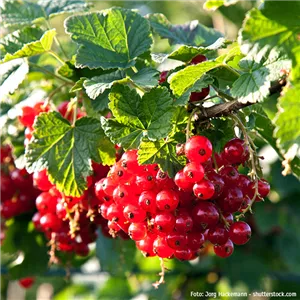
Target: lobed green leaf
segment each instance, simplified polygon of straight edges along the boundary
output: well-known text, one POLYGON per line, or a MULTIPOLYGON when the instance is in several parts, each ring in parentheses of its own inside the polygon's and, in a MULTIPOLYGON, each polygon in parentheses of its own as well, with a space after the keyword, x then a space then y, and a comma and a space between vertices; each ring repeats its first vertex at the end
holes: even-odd
POLYGON ((113 8, 104 11, 69 17, 65 22, 65 26, 66 32, 70 34, 73 41, 80 45, 76 58, 76 67, 80 68, 87 67, 91 69, 98 68, 108 69, 117 68, 126 68, 134 66, 136 58, 150 49, 152 41, 149 24, 142 16, 130 10, 119 8, 113 8))
POLYGON ((125 149, 130 148, 137 148, 140 143, 142 138, 146 137, 150 140, 154 141, 166 137, 170 131, 172 126, 171 121, 173 113, 173 101, 167 89, 163 87, 157 87, 144 94, 142 99, 135 90, 131 90, 129 87, 118 84, 116 84, 109 95, 110 102, 109 107, 114 115, 115 119, 108 119, 102 118, 101 121, 102 125, 107 136, 109 136, 113 142, 121 144, 125 149))
POLYGON ((115 152, 113 144, 106 138, 98 120, 96 119, 85 117, 77 120, 73 126, 57 112, 41 113, 34 124, 34 129, 33 139, 28 145, 26 149, 27 167, 30 172, 40 170, 47 168, 51 179, 56 185, 58 189, 66 195, 75 196, 80 196, 87 187, 85 178, 92 172, 91 165, 91 160, 108 165, 112 164, 115 159, 115 152))
POLYGON ((214 29, 205 26, 201 24, 196 20, 186 23, 182 25, 172 25, 169 21, 163 14, 156 13, 154 14, 150 14, 146 16, 155 32, 163 38, 168 38, 170 45, 177 44, 183 44, 193 46, 207 46, 213 44, 218 38, 222 37, 222 34, 214 29))
POLYGON ((44 33, 41 29, 29 27, 25 27, 10 34, 5 36, 1 42, 1 63, 9 61, 18 58, 29 57, 44 53, 50 50, 52 45, 53 39, 56 34, 56 30, 52 29, 45 32, 44 33))

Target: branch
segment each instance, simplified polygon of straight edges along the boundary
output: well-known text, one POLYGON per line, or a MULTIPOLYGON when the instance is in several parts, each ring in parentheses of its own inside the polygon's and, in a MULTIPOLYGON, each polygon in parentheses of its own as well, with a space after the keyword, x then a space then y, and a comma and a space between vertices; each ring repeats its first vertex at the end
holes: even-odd
POLYGON ((251 105, 256 104, 249 102, 245 103, 241 103, 236 100, 233 101, 219 104, 206 108, 202 107, 201 110, 201 114, 198 115, 198 120, 205 120, 214 117, 218 117, 227 116, 231 114, 233 112, 251 105))
MULTIPOLYGON (((216 87, 214 85, 214 88, 219 96, 222 98, 225 98, 231 101, 225 103, 217 104, 211 107, 206 108, 202 107, 201 108, 201 114, 198 115, 198 120, 206 120, 213 117, 218 117, 227 116, 231 114, 231 113, 244 108, 251 105, 256 104, 256 103, 247 102, 245 103, 241 103, 237 100, 233 98, 225 93, 224 93, 216 87)), ((282 89, 282 87, 286 85, 286 81, 287 80, 283 79, 273 84, 269 89, 270 95, 280 92, 282 89)))

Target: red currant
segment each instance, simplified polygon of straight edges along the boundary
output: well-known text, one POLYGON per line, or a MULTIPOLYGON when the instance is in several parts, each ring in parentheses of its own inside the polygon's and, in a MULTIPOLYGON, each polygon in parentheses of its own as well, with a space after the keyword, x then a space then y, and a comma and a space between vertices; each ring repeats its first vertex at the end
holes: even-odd
POLYGON ((203 136, 193 136, 186 142, 185 147, 185 154, 189 161, 197 163, 201 163, 205 162, 211 157, 212 153, 212 145, 208 138, 207 138, 203 136))

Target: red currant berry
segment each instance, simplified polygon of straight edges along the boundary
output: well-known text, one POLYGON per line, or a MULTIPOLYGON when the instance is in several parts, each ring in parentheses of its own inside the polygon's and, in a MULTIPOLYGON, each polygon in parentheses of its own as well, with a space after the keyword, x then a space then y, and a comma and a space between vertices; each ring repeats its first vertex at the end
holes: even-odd
POLYGON ((221 169, 219 173, 222 177, 226 184, 230 184, 232 183, 236 184, 237 180, 238 182, 239 174, 235 167, 229 166, 225 166, 225 167, 221 169))
POLYGON ((110 172, 110 176, 115 183, 117 184, 121 183, 125 183, 125 182, 129 181, 132 176, 126 169, 122 167, 120 162, 117 163, 111 167, 110 172))
POLYGON ((35 119, 36 114, 35 110, 32 107, 26 106, 25 105, 22 109, 22 113, 19 117, 19 121, 26 127, 32 127, 33 124, 35 119))
POLYGON ((188 240, 187 241, 187 237, 185 234, 181 234, 174 232, 166 236, 166 240, 169 246, 174 249, 178 249, 177 250, 186 248, 188 240))
POLYGON ((185 147, 185 154, 189 161, 197 163, 201 163, 205 162, 211 157, 212 153, 212 145, 208 138, 207 138, 203 136, 193 136, 186 142, 185 147))
POLYGON ((223 197, 218 199, 218 203, 222 211, 231 213, 235 212, 239 210, 244 200, 243 194, 241 190, 239 188, 235 187, 231 186, 233 187, 229 187, 222 195, 222 196, 223 197))
POLYGON ((204 99, 209 95, 210 89, 209 87, 204 87, 206 88, 202 88, 201 91, 197 92, 192 92, 189 99, 189 102, 195 102, 200 101, 204 99))
POLYGON ((23 278, 18 281, 21 286, 26 289, 30 288, 34 283, 35 282, 35 278, 33 277, 25 277, 27 278, 23 278))
POLYGON ((168 73, 168 71, 162 71, 160 74, 159 80, 159 84, 160 84, 164 83, 167 79, 168 73))
POLYGON ((172 257, 174 253, 174 249, 170 248, 166 240, 166 238, 162 237, 157 237, 154 242, 153 245, 153 249, 154 253, 161 258, 170 258, 172 257))
POLYGON ((205 241, 205 237, 204 237, 203 233, 197 231, 193 231, 187 235, 188 239, 188 248, 189 248, 194 251, 196 251, 200 249, 203 245, 205 241))
POLYGON ((175 250, 174 255, 174 257, 181 261, 185 261, 193 259, 194 255, 191 249, 188 248, 186 249, 175 250))
POLYGON ((203 179, 203 180, 197 183, 193 186, 193 191, 196 197, 200 199, 201 200, 206 200, 211 199, 215 192, 214 186, 213 183, 205 179, 203 179))
POLYGON ((156 193, 155 193, 152 191, 145 191, 141 193, 138 200, 139 206, 147 212, 151 213, 155 213, 156 211, 156 193))
POLYGON ((136 245, 139 250, 145 255, 143 256, 150 257, 155 256, 155 254, 153 251, 153 244, 155 240, 156 236, 151 234, 148 234, 145 238, 141 240, 136 242, 136 245))
POLYGON ((204 230, 208 227, 212 227, 216 225, 218 223, 219 219, 219 214, 217 209, 215 205, 212 203, 204 201, 205 202, 201 202, 194 207, 192 211, 192 215, 194 223, 200 224, 204 230))
POLYGON ((215 245, 214 247, 214 251, 216 255, 222 258, 226 258, 233 254, 234 248, 234 246, 231 240, 229 238, 226 243, 222 245, 215 245))
MULTIPOLYGON (((117 203, 122 205, 126 205, 132 202, 130 201, 135 198, 131 195, 130 191, 130 187, 125 185, 119 185, 114 189, 113 196, 113 200, 117 203)), ((133 202, 132 204, 134 204, 133 202)))
POLYGON ((18 188, 23 190, 24 189, 28 188, 28 186, 32 186, 32 178, 25 169, 14 169, 10 174, 12 180, 14 185, 18 188))
POLYGON ((212 198, 216 198, 220 196, 222 194, 225 184, 224 180, 223 180, 222 176, 221 176, 213 170, 212 170, 206 173, 207 180, 208 179, 214 186, 214 194, 212 198))
POLYGON ((197 163, 192 162, 190 163, 189 163, 184 167, 183 172, 185 176, 190 182, 194 183, 198 182, 202 180, 204 176, 204 169, 202 165, 197 163))
POLYGON ((169 211, 174 211, 177 207, 179 203, 179 198, 176 192, 175 192, 171 190, 163 190, 157 194, 156 199, 156 205, 158 209, 164 211, 162 210, 169 211))
POLYGON ((77 255, 82 256, 83 256, 83 257, 88 255, 90 250, 89 249, 88 245, 82 242, 80 243, 76 243, 74 246, 74 250, 77 255))
POLYGON ((13 183, 13 182, 10 177, 5 174, 1 172, 1 186, 0 184, 1 192, 1 202, 3 202, 13 197, 14 193, 15 193, 15 189, 13 183))
POLYGON ((153 189, 155 185, 155 178, 150 172, 146 172, 139 175, 137 175, 135 181, 136 184, 139 190, 144 191, 153 189))
POLYGON ((175 226, 175 218, 173 214, 169 212, 158 212, 154 218, 154 228, 159 232, 165 233, 169 233, 172 232, 175 226))
POLYGON ((191 231, 193 227, 193 220, 187 210, 180 209, 177 214, 176 217, 175 222, 175 226, 174 230, 179 233, 187 233, 191 231))
POLYGON ((232 164, 240 164, 245 162, 249 157, 249 151, 248 147, 243 140, 242 140, 238 138, 235 138, 226 143, 226 144, 224 148, 224 157, 226 160, 232 164))
POLYGON ((129 222, 136 223, 143 222, 146 218, 146 211, 139 207, 134 205, 128 204, 130 205, 125 206, 124 211, 123 209, 124 216, 129 222))
POLYGON ((189 181, 189 180, 184 174, 183 170, 181 170, 177 172, 174 179, 175 183, 177 186, 179 188, 184 191, 191 191, 193 187, 193 182, 189 181))
POLYGON ((102 181, 103 189, 104 193, 108 196, 113 196, 114 189, 116 188, 116 185, 112 179, 113 178, 107 177, 102 181))
POLYGON ((260 179, 258 182, 258 194, 259 194, 261 198, 263 198, 267 197, 270 191, 270 184, 264 179, 260 179))
POLYGON ((203 54, 199 54, 193 58, 190 63, 191 64, 195 65, 196 64, 203 63, 201 62, 207 61, 207 60, 206 56, 202 55, 203 54))
POLYGON ((57 197, 53 196, 48 192, 42 192, 36 199, 36 206, 38 210, 41 214, 50 213, 56 214, 57 197))
POLYGON ((167 175, 168 174, 164 172, 160 170, 159 170, 156 175, 156 185, 159 190, 164 189, 174 189, 176 186, 173 179, 172 179, 167 175))
POLYGON ((43 170, 39 172, 34 172, 33 177, 33 182, 34 186, 43 191, 47 191, 53 187, 53 184, 49 181, 46 168, 43 170))
POLYGON ((38 212, 37 212, 33 215, 32 220, 32 221, 36 230, 39 231, 43 230, 42 229, 40 223, 41 214, 38 212))
POLYGON ((47 213, 41 217, 40 222, 41 228, 45 231, 58 232, 62 225, 62 222, 55 214, 47 213))
POLYGON ((251 228, 247 223, 240 221, 233 223, 230 227, 229 233, 229 237, 235 245, 242 245, 247 243, 251 237, 251 228))
POLYGON ((212 244, 216 244, 220 245, 225 244, 229 237, 229 234, 225 227, 221 225, 216 225, 218 226, 209 229, 207 237, 208 239, 212 244))
POLYGON ((131 239, 135 241, 137 241, 141 240, 145 238, 147 234, 147 226, 143 223, 131 223, 128 229, 128 234, 131 239))

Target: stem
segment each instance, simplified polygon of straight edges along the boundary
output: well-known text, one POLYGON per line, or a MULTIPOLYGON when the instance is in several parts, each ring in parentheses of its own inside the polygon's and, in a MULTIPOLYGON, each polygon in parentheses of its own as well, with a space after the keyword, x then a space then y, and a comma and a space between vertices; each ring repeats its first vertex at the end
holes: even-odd
POLYGON ((138 73, 138 71, 136 67, 134 66, 132 66, 131 69, 132 69, 134 73, 138 73))
POLYGON ((73 120, 72 125, 74 128, 75 124, 75 123, 77 119, 77 113, 78 97, 78 91, 77 93, 76 100, 73 107, 73 120))
POLYGON ((219 170, 215 156, 215 152, 213 150, 212 157, 212 158, 216 172, 217 172, 218 174, 219 170))
POLYGON ((147 92, 146 90, 141 87, 137 85, 130 79, 129 80, 129 84, 133 87, 141 91, 143 94, 147 92))
POLYGON ((69 84, 67 83, 65 83, 61 85, 54 89, 48 96, 45 102, 45 105, 47 105, 55 94, 65 86, 69 84))
POLYGON ((240 77, 240 75, 236 70, 229 66, 225 63, 224 65, 223 63, 223 67, 224 67, 228 70, 233 73, 237 76, 240 77))
POLYGON ((186 128, 186 141, 188 141, 190 137, 190 129, 192 118, 198 109, 198 107, 195 107, 191 113, 188 119, 188 120, 186 128))
POLYGON ((227 229, 229 229, 230 225, 222 213, 222 211, 216 206, 218 210, 219 214, 220 217, 224 224, 227 229))
MULTIPOLYGON (((61 50, 64 56, 68 59, 68 57, 65 51, 62 46, 62 45, 56 36, 54 36, 54 40, 57 45, 61 50)), ((50 30, 52 29, 50 24, 47 20, 46 18, 45 21, 45 22, 48 29, 50 30)))
POLYGON ((65 82, 70 85, 74 83, 74 82, 68 79, 55 74, 55 73, 52 72, 43 67, 40 66, 34 63, 30 62, 29 61, 29 65, 31 65, 33 67, 37 68, 54 77, 55 78, 56 78, 65 82))
POLYGON ((235 100, 235 98, 234 98, 229 95, 225 93, 217 87, 214 85, 212 85, 212 86, 216 92, 217 94, 220 98, 224 98, 231 101, 235 100))
POLYGON ((211 96, 207 98, 197 101, 196 101, 189 103, 195 106, 197 105, 195 104, 206 102, 204 101, 210 100, 216 98, 221 98, 217 95, 212 95, 214 96, 211 96))
POLYGON ((64 60, 59 57, 56 53, 51 50, 49 50, 48 53, 54 57, 63 65, 65 64, 64 60))
POLYGON ((249 211, 251 211, 252 206, 254 203, 258 194, 258 177, 256 168, 255 155, 255 150, 251 149, 255 147, 254 143, 247 133, 246 129, 244 125, 241 120, 237 116, 232 114, 231 117, 236 123, 242 132, 244 137, 245 141, 249 148, 249 153, 251 165, 251 170, 250 175, 252 179, 253 181, 254 179, 254 186, 255 190, 254 191, 254 195, 251 201, 246 209, 244 209, 242 213, 236 216, 237 221, 238 220, 242 217, 249 211))
POLYGON ((156 281, 154 284, 153 282, 153 286, 156 288, 154 289, 158 289, 159 285, 164 283, 165 282, 164 280, 165 272, 166 268, 165 267, 163 258, 159 258, 160 260, 161 272, 159 273, 160 277, 159 281, 156 281))

